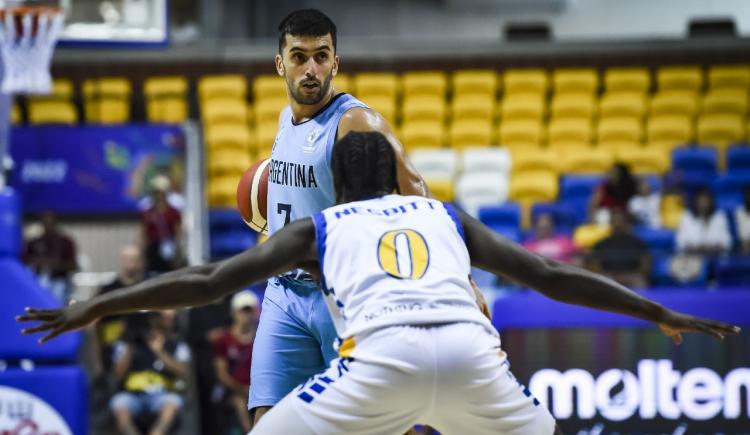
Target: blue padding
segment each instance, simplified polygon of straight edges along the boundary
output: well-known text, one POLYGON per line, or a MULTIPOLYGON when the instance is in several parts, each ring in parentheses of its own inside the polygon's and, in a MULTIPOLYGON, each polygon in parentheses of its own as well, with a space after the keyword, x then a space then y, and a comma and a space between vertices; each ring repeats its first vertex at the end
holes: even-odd
POLYGON ((478 217, 481 222, 488 226, 502 226, 519 228, 521 223, 521 209, 519 205, 511 202, 498 206, 484 206, 479 209, 478 217))
POLYGON ((0 191, 0 256, 19 257, 22 244, 21 235, 21 205, 19 197, 12 188, 6 188, 0 191))
MULTIPOLYGON (((496 299, 493 306, 493 323, 499 329, 526 328, 630 327, 643 326, 654 327, 651 323, 626 316, 558 302, 532 291, 506 295, 496 299)), ((742 326, 750 326, 750 291, 745 288, 732 291, 714 292, 674 289, 670 291, 646 292, 647 297, 667 307, 693 315, 720 320, 742 326)))
POLYGON ((726 154, 727 162, 727 168, 728 172, 743 171, 750 171, 750 146, 746 145, 740 145, 738 146, 733 146, 728 149, 726 154))
POLYGON ((231 229, 248 228, 242 219, 238 211, 233 208, 228 208, 226 209, 213 209, 209 210, 209 216, 208 214, 210 228, 213 230, 216 229, 231 229))
MULTIPOLYGON (((60 414, 70 428, 70 432, 77 435, 86 435, 88 431, 88 415, 87 384, 85 374, 76 364, 67 366, 45 367, 36 366, 33 370, 27 371, 16 368, 11 368, 0 372, 0 385, 24 391, 44 401, 60 414)), ((39 433, 47 433, 44 429, 50 429, 49 422, 41 421, 34 421, 41 426, 39 433)), ((23 406, 31 406, 32 404, 26 402, 23 406)), ((46 346, 54 342, 49 342, 46 346)))
POLYGON ((80 344, 80 333, 65 334, 43 345, 39 345, 37 341, 43 335, 24 336, 20 334, 20 330, 23 326, 15 321, 15 316, 21 314, 26 307, 45 308, 54 308, 59 306, 59 302, 55 298, 48 290, 41 287, 34 276, 26 268, 13 258, 0 258, 0 276, 2 280, 0 287, 0 318, 0 359, 10 360, 29 359, 40 361, 74 361, 80 344))
POLYGON ((719 259, 716 264, 716 272, 717 284, 722 287, 750 286, 750 257, 725 257, 719 259))
POLYGON ((256 233, 248 229, 243 230, 225 231, 220 231, 212 232, 210 236, 210 242, 211 258, 216 259, 225 258, 242 252, 254 246, 256 242, 256 233))
POLYGON ((717 172, 718 160, 718 153, 716 149, 711 147, 687 147, 675 149, 672 153, 672 169, 684 172, 694 172, 708 174, 714 174, 717 172))
POLYGON ((667 229, 657 229, 645 227, 639 227, 635 229, 635 235, 646 243, 652 253, 660 253, 667 254, 674 251, 675 241, 675 235, 674 231, 667 229))
POLYGON ((657 254, 652 257, 652 265, 651 278, 652 284, 656 289, 663 288, 678 288, 676 287, 688 288, 699 291, 703 291, 707 282, 708 272, 707 261, 702 261, 700 273, 695 278, 686 282, 679 282, 673 276, 670 269, 671 265, 672 257, 668 255, 657 254))

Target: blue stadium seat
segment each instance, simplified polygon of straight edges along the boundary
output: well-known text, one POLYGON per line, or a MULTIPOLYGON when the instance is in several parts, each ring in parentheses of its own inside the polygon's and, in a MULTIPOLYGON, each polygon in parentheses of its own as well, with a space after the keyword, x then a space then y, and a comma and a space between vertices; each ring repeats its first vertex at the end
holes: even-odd
POLYGON ((242 220, 237 209, 231 208, 219 208, 215 209, 210 209, 208 217, 209 219, 209 224, 212 229, 219 229, 224 228, 228 229, 242 227, 246 226, 242 220))
POLYGON ((713 190, 716 197, 717 207, 729 210, 731 210, 744 203, 744 191, 750 184, 750 173, 746 172, 742 172, 736 173, 730 172, 716 178, 713 183, 713 190))
POLYGON ((653 192, 658 192, 662 191, 663 187, 663 183, 660 175, 642 175, 636 178, 643 179, 645 178, 651 187, 653 192))
POLYGON ((574 225, 576 226, 585 222, 587 216, 588 208, 593 193, 597 187, 602 181, 604 177, 598 176, 578 176, 568 175, 562 177, 560 184, 559 202, 564 204, 574 212, 574 225))
POLYGON ((210 235, 210 255, 213 260, 222 259, 239 253, 255 245, 256 241, 256 233, 248 229, 244 229, 239 231, 224 231, 212 232, 210 235))
POLYGON ((680 287, 693 288, 703 290, 707 284, 708 272, 707 262, 702 258, 701 270, 695 278, 685 282, 677 281, 673 276, 670 269, 671 267, 672 257, 668 255, 656 255, 652 257, 652 271, 651 275, 652 287, 657 288, 670 287, 668 288, 680 287))
POLYGON ((657 229, 645 227, 639 227, 634 230, 635 235, 647 244, 652 255, 666 255, 670 254, 674 251, 675 241, 675 232, 668 229, 657 229))
POLYGON ((736 145, 729 148, 726 153, 727 163, 727 168, 728 172, 750 172, 750 146, 746 145, 736 145))
POLYGON ((672 153, 672 167, 674 171, 686 173, 697 173, 715 175, 717 171, 718 159, 718 153, 716 149, 711 147, 687 147, 675 149, 672 153))
POLYGON ((536 222, 537 217, 542 214, 551 214, 555 223, 556 231, 563 234, 571 235, 577 223, 577 214, 571 205, 557 202, 555 203, 537 203, 532 206, 531 213, 532 222, 536 222))
POLYGON ((500 206, 484 206, 480 208, 478 214, 479 220, 492 229, 509 239, 516 242, 521 241, 521 231, 520 229, 522 212, 519 205, 510 202, 500 206))
POLYGON ((750 286, 750 257, 725 257, 719 259, 716 264, 716 276, 718 287, 745 287, 750 286))

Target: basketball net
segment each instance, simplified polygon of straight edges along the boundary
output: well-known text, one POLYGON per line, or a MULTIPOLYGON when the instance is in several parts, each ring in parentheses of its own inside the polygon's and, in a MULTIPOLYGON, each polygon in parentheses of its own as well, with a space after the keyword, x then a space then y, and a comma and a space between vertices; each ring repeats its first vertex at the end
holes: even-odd
POLYGON ((0 92, 10 95, 15 94, 49 94, 52 89, 52 80, 50 72, 50 65, 53 52, 64 22, 64 15, 59 8, 43 6, 26 6, 0 10, 0 49, 3 65, 3 75, 0 84, 0 92))

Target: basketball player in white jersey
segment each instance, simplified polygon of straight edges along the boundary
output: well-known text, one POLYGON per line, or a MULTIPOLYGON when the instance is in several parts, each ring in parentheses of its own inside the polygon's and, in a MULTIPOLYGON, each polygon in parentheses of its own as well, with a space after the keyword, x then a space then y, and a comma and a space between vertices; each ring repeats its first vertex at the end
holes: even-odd
POLYGON ((468 277, 471 265, 511 278, 557 300, 634 316, 657 324, 665 334, 680 342, 682 332, 703 332, 719 338, 739 332, 739 328, 721 322, 705 320, 669 310, 600 275, 540 257, 503 238, 479 222, 447 204, 423 197, 398 195, 395 156, 390 144, 381 133, 350 133, 333 148, 332 167, 338 205, 287 226, 263 244, 220 263, 209 273, 180 273, 164 276, 64 308, 51 310, 30 309, 17 320, 43 322, 23 333, 50 331, 41 342, 86 325, 103 316, 143 310, 204 304, 285 270, 300 266, 316 274, 342 343, 330 367, 299 386, 268 412, 251 432, 259 434, 401 434, 416 423, 428 423, 444 434, 484 434, 549 435, 559 432, 550 413, 512 376, 496 330, 478 308, 468 277))

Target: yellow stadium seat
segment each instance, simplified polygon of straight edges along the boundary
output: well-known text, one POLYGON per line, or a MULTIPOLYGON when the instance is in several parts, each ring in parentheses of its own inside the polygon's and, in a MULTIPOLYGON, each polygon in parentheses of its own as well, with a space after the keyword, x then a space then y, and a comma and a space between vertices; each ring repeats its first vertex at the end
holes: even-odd
POLYGON ((202 113, 202 120, 205 126, 218 123, 245 123, 248 117, 247 113, 248 107, 243 100, 234 98, 224 98, 222 99, 212 99, 205 102, 201 105, 202 113))
POLYGON ((697 124, 697 142, 702 145, 712 145, 721 147, 744 140, 745 134, 745 120, 740 115, 704 115, 699 118, 697 124))
POLYGON ((472 146, 486 146, 492 144, 492 123, 489 121, 473 120, 469 119, 465 120, 454 121, 450 127, 449 138, 450 146, 454 148, 464 148, 472 146))
POLYGON ((689 91, 666 91, 656 93, 651 100, 649 112, 651 116, 660 115, 682 115, 690 117, 694 116, 697 112, 698 106, 698 98, 696 93, 689 91))
POLYGON ((352 77, 348 74, 338 73, 334 78, 332 82, 334 87, 338 91, 348 93, 352 93, 354 88, 353 81, 352 77))
POLYGON ((29 101, 28 110, 28 119, 30 124, 74 124, 78 122, 78 116, 74 105, 68 101, 63 101, 47 100, 45 101, 29 101))
POLYGON ((455 96, 451 104, 451 113, 454 121, 459 120, 470 119, 477 120, 492 121, 495 111, 495 98, 489 95, 471 94, 466 95, 455 96))
POLYGON ((600 102, 599 110, 600 116, 604 118, 613 117, 628 117, 641 118, 646 110, 646 100, 644 94, 639 92, 611 92, 603 95, 600 102))
POLYGON ((278 122, 267 121, 265 122, 256 124, 255 134, 256 132, 255 145, 256 149, 261 152, 271 152, 278 130, 278 122))
POLYGON ((590 249, 600 241, 607 237, 611 234, 611 229, 609 226, 586 224, 587 225, 582 225, 576 228, 573 237, 574 244, 579 247, 585 249, 590 249))
POLYGON ((405 96, 401 109, 402 120, 404 123, 416 121, 436 121, 443 122, 446 117, 446 103, 444 98, 434 95, 419 95, 415 96, 405 96))
POLYGON ((160 97, 147 100, 146 105, 148 121, 154 123, 178 123, 185 122, 188 118, 188 109, 186 99, 182 97, 177 96, 173 97, 160 97))
POLYGON ((129 98, 132 90, 129 80, 125 78, 115 77, 110 78, 88 79, 83 81, 83 93, 84 99, 91 99, 108 97, 109 98, 129 98))
POLYGON ((554 119, 548 125, 548 142, 552 148, 556 148, 556 144, 565 143, 576 143, 585 146, 589 145, 592 141, 593 132, 591 123, 588 118, 571 118, 569 119, 554 119))
POLYGON ((657 69, 657 82, 659 91, 674 90, 686 90, 694 92, 700 91, 703 87, 703 73, 700 67, 696 66, 669 66, 667 67, 661 67, 657 69))
POLYGON ((444 142, 444 123, 441 121, 414 121, 412 122, 404 122, 402 126, 400 138, 406 149, 410 150, 418 148, 442 147, 444 142))
POLYGON ((224 175, 226 176, 213 177, 208 180, 207 187, 208 199, 209 207, 216 208, 223 207, 232 208, 236 207, 236 194, 238 179, 238 177, 234 175, 224 175))
POLYGON ((661 220, 664 227, 672 229, 678 229, 684 209, 683 201, 680 195, 663 195, 661 202, 661 220))
POLYGON ((523 174, 538 173, 543 173, 558 174, 560 167, 559 155, 556 151, 549 149, 543 149, 519 148, 512 150, 512 170, 513 176, 519 176, 523 174))
POLYGON ((251 140, 249 127, 243 124, 218 124, 209 126, 204 133, 206 143, 212 152, 218 149, 237 149, 246 152, 251 148, 251 140))
POLYGON ((147 99, 166 97, 172 97, 179 96, 185 98, 188 92, 188 83, 186 78, 182 76, 158 76, 146 78, 143 86, 145 95, 147 99))
POLYGON ((628 165, 633 173, 638 174, 663 174, 668 170, 670 163, 669 158, 669 154, 662 149, 648 147, 644 148, 638 147, 624 147, 617 150, 616 157, 617 160, 628 165))
POLYGON ((746 65, 717 65, 709 68, 708 72, 709 88, 710 90, 725 88, 740 88, 746 91, 750 88, 750 66, 746 65))
POLYGON ((250 154, 245 150, 234 148, 217 148, 211 149, 207 157, 208 162, 208 172, 210 177, 214 177, 224 175, 233 175, 240 177, 244 172, 251 165, 250 154))
POLYGON ((115 97, 103 97, 99 98, 84 100, 84 110, 86 122, 90 123, 109 124, 119 124, 128 122, 130 118, 130 99, 115 97))
POLYGON ((286 97, 281 98, 277 97, 275 98, 267 98, 256 100, 254 106, 256 123, 263 123, 269 121, 274 121, 278 124, 281 112, 289 103, 286 97))
POLYGON ((747 89, 737 88, 725 88, 717 90, 711 90, 704 95, 701 105, 701 112, 704 114, 733 114, 745 116, 748 110, 748 96, 747 89))
POLYGON ((399 92, 399 87, 400 81, 396 74, 392 73, 359 73, 354 78, 354 92, 358 98, 363 99, 373 95, 390 96, 396 98, 399 92))
POLYGON ((477 95, 488 96, 494 100, 496 95, 498 84, 498 78, 497 73, 493 70, 459 70, 454 73, 452 77, 452 86, 454 98, 461 96, 472 95, 477 95))
POLYGON ((643 149, 643 144, 639 142, 621 140, 619 141, 610 141, 602 143, 598 143, 595 147, 602 149, 607 150, 615 156, 619 155, 620 152, 636 149, 643 149))
POLYGON ((693 138, 693 126, 689 117, 676 115, 664 115, 662 116, 653 116, 648 119, 647 134, 647 139, 648 143, 657 143, 661 145, 665 145, 670 149, 680 145, 689 144, 693 138))
POLYGON ((390 125, 395 125, 397 117, 397 107, 395 97, 391 96, 377 95, 371 95, 361 100, 374 110, 381 114, 390 125))
POLYGON ((597 92, 599 85, 599 77, 597 71, 592 68, 561 68, 553 71, 553 87, 554 93, 582 93, 593 94, 597 92))
POLYGON ((518 93, 523 93, 540 94, 545 95, 548 88, 548 75, 546 71, 542 69, 510 69, 505 71, 503 75, 504 91, 506 95, 518 93))
POLYGON ((535 94, 515 93, 517 94, 506 95, 500 103, 500 111, 502 120, 505 121, 521 119, 540 120, 544 118, 545 114, 545 100, 543 94, 535 94))
POLYGON ((498 134, 498 142, 503 145, 513 149, 522 148, 537 148, 541 146, 545 139, 545 134, 544 125, 538 120, 513 120, 500 123, 498 134))
POLYGON ((11 124, 14 125, 20 124, 22 121, 22 115, 20 107, 16 102, 13 102, 12 106, 11 107, 11 124))
POLYGON ((259 75, 254 78, 252 83, 253 97, 256 100, 268 98, 275 99, 287 97, 285 80, 284 78, 274 74, 266 74, 262 75, 259 75))
POLYGON ((604 77, 605 83, 605 90, 607 93, 612 92, 634 92, 647 93, 651 87, 651 79, 650 74, 647 68, 610 68, 605 71, 604 77))
POLYGON ((552 99, 551 108, 551 116, 553 120, 559 120, 569 118, 585 118, 591 120, 596 112, 596 103, 593 95, 589 94, 573 93, 555 94, 552 99))
POLYGON ((434 196, 437 199, 444 202, 449 202, 453 201, 454 197, 454 181, 449 179, 431 179, 426 181, 427 185, 430 191, 434 196))
POLYGON ((71 80, 65 79, 53 79, 51 92, 49 94, 41 95, 33 95, 29 96, 29 101, 52 100, 59 100, 72 101, 74 96, 74 86, 71 80))
POLYGON ((595 174, 604 173, 609 170, 614 161, 614 156, 609 150, 602 148, 589 148, 582 152, 577 152, 561 154, 562 160, 562 168, 564 172, 575 174, 595 174))
POLYGON ((629 117, 615 117, 611 118, 602 118, 597 128, 597 137, 599 143, 618 142, 641 142, 642 138, 642 126, 640 122, 637 118, 629 117))
POLYGON ((558 181, 556 176, 552 173, 545 174, 531 173, 527 175, 523 174, 512 177, 510 185, 510 192, 509 196, 511 200, 518 202, 526 206, 539 202, 547 202, 552 201, 556 198, 558 190, 558 181))
POLYGON ((441 71, 411 71, 403 74, 403 93, 405 98, 419 95, 436 96, 440 97, 444 99, 447 87, 447 78, 445 73, 441 71))
POLYGON ((223 98, 227 97, 245 99, 247 95, 247 80, 244 75, 234 74, 229 74, 225 75, 210 75, 201 77, 198 82, 198 93, 201 101, 213 98, 223 98))

